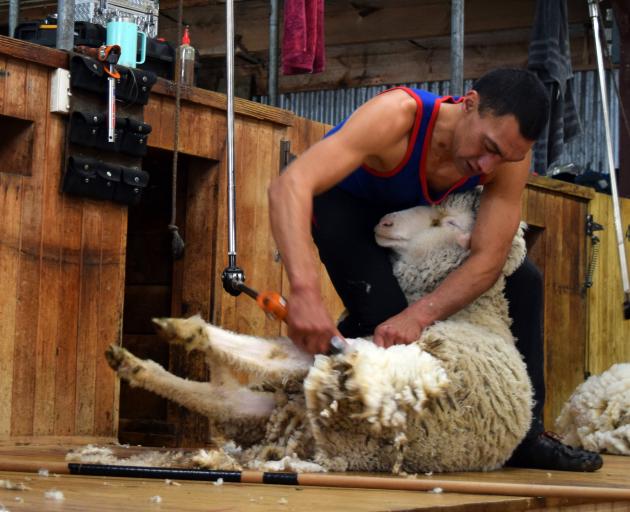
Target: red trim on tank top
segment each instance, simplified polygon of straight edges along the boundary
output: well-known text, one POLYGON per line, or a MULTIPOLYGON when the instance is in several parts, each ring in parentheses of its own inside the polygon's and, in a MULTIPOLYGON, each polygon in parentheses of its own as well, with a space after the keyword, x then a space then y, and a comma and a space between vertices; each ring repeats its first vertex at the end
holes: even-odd
POLYGON ((420 127, 423 110, 423 103, 420 97, 413 92, 410 88, 399 86, 383 91, 378 94, 382 94, 399 89, 404 91, 408 94, 413 97, 417 104, 416 116, 415 117, 413 129, 406 152, 401 162, 394 168, 385 172, 381 172, 363 164, 360 166, 367 172, 375 176, 385 178, 393 176, 400 172, 407 163, 413 153, 413 149, 415 144, 420 127))
POLYGON ((463 185, 470 178, 464 177, 458 181, 438 199, 434 200, 430 196, 426 179, 426 161, 427 153, 432 136, 432 134, 435 122, 438 116, 439 108, 442 102, 449 100, 453 103, 458 103, 462 102, 464 98, 460 96, 459 100, 455 100, 450 96, 440 98, 436 99, 431 117, 425 133, 423 148, 419 169, 419 177, 424 197, 430 205, 435 205, 439 204, 452 192, 463 185))

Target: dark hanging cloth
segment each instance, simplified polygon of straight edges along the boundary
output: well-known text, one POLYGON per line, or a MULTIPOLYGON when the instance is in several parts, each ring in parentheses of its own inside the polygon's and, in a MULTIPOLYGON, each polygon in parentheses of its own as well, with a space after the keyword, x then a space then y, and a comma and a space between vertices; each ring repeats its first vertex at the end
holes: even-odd
POLYGON ((566 0, 537 0, 532 37, 529 48, 528 68, 539 76, 545 85, 550 96, 550 112, 549 121, 543 133, 534 146, 533 157, 534 171, 542 175, 546 174, 550 165, 559 161, 564 151, 564 145, 582 131, 575 104, 572 86, 572 73, 566 0))
POLYGON ((284 7, 282 57, 282 70, 284 75, 290 75, 304 73, 315 73, 323 71, 325 64, 324 24, 324 0, 285 0, 284 7))

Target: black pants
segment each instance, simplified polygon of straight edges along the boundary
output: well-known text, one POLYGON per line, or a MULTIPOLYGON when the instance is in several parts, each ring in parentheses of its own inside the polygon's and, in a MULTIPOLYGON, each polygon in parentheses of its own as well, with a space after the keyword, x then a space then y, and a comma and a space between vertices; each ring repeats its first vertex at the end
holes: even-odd
MULTIPOLYGON (((313 237, 333 284, 349 314, 338 326, 341 333, 347 337, 370 336, 379 324, 404 310, 408 305, 404 295, 393 274, 388 250, 377 245, 374 238, 374 228, 383 215, 392 212, 395 208, 375 207, 336 188, 314 198, 313 237)), ((511 330, 517 341, 518 350, 523 355, 534 390, 534 421, 530 434, 537 435, 542 429, 542 412, 545 398, 544 379, 543 310, 543 284, 541 271, 527 258, 524 263, 506 280, 506 294, 509 304, 509 312, 513 322, 511 330)))

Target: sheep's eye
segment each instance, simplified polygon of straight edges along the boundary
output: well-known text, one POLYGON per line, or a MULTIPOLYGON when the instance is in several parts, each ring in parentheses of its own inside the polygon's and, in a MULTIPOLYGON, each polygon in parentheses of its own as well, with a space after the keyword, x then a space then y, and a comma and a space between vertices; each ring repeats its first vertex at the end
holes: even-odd
POLYGON ((441 224, 441 219, 439 218, 433 218, 431 221, 431 227, 439 227, 441 224))

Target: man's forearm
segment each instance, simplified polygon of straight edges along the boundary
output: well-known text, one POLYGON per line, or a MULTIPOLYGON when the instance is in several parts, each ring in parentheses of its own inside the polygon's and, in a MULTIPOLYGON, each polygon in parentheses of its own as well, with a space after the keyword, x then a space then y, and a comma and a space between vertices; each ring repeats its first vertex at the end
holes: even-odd
POLYGON ((491 267, 480 257, 471 257, 462 266, 450 274, 439 287, 410 306, 410 308, 424 326, 430 325, 436 321, 445 319, 454 314, 475 300, 492 286, 498 278, 500 273, 500 268, 491 267))
POLYGON ((283 264, 287 272, 292 289, 317 286, 318 281, 318 267, 315 260, 310 242, 310 221, 312 214, 312 196, 300 190, 287 181, 276 180, 269 189, 270 216, 272 232, 282 258, 283 264))

